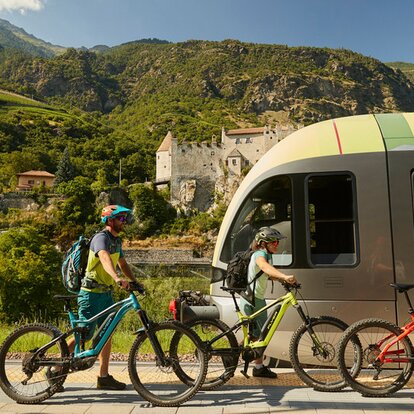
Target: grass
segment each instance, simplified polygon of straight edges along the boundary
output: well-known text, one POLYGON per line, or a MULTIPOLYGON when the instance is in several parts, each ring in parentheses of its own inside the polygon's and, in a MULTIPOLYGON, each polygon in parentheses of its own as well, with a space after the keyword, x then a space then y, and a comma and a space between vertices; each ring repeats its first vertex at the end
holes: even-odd
POLYGON ((40 107, 48 107, 48 105, 39 101, 37 101, 33 99, 28 98, 24 96, 9 92, 0 90, 0 102, 4 104, 11 105, 33 106, 40 107))
MULTIPOLYGON (((199 290, 207 294, 209 287, 209 280, 204 278, 189 276, 185 275, 186 271, 178 268, 177 272, 184 274, 174 277, 170 277, 163 275, 159 268, 151 270, 161 276, 150 277, 149 279, 141 280, 144 283, 147 293, 145 297, 140 296, 138 299, 150 318, 155 321, 160 322, 172 317, 168 310, 170 300, 178 296, 179 290, 199 290)), ((134 332, 141 327, 141 323, 136 313, 132 311, 126 315, 117 328, 112 338, 112 349, 115 359, 124 359, 128 354, 132 344, 136 337, 134 332)), ((0 344, 4 342, 5 338, 14 330, 19 326, 33 322, 35 322, 25 319, 13 325, 0 324, 0 344)), ((63 314, 60 319, 51 323, 56 326, 63 332, 67 329, 67 319, 63 314)), ((118 300, 126 296, 124 292, 117 291, 114 299, 118 300)), ((27 344, 23 344, 21 348, 29 349, 27 344)), ((48 322, 38 320, 36 322, 48 322)))

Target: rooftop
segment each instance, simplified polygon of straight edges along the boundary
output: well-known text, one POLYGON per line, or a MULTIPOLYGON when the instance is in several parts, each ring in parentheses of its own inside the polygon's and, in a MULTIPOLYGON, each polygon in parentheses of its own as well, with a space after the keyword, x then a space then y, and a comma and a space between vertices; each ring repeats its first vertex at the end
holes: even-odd
POLYGON ((55 175, 50 173, 46 171, 31 170, 26 172, 16 174, 19 176, 29 176, 46 177, 55 177, 55 175))
POLYGON ((161 144, 157 151, 157 152, 164 151, 169 151, 171 147, 173 136, 170 130, 168 132, 161 144))
POLYGON ((227 136, 232 135, 236 135, 255 134, 263 134, 265 128, 263 127, 259 127, 257 128, 250 128, 238 129, 234 129, 228 130, 225 132, 227 136))

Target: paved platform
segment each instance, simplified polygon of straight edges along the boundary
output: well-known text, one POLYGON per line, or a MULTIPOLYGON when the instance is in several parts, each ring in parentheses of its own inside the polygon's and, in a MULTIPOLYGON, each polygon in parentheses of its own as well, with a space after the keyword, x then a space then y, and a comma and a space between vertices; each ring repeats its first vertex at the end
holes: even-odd
MULTIPOLYGON (((389 411, 393 413, 414 412, 414 390, 410 388, 401 390, 392 397, 384 398, 366 398, 349 389, 334 393, 321 393, 301 385, 297 378, 293 384, 295 375, 291 369, 275 369, 279 374, 278 380, 258 379, 245 379, 238 376, 219 389, 207 392, 200 392, 191 400, 179 407, 168 408, 152 407, 135 392, 130 384, 125 391, 103 391, 95 389, 96 377, 96 367, 77 377, 83 382, 74 382, 75 376, 65 383, 65 392, 56 394, 39 405, 17 405, 0 391, 0 414, 23 413, 34 414, 40 413, 59 414, 137 414, 141 413, 196 414, 211 414, 296 413, 328 414, 334 411, 345 414, 382 413, 389 411)), ((115 377, 128 381, 126 364, 112 364, 111 371, 115 377)))

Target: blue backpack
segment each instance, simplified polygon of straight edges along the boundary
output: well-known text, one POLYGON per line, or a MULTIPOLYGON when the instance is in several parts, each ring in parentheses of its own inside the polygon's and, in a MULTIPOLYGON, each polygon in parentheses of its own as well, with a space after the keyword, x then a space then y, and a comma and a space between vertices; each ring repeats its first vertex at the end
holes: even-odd
POLYGON ((87 238, 82 235, 79 238, 66 253, 64 259, 61 269, 62 278, 62 282, 66 289, 71 293, 78 294, 81 287, 82 279, 84 278, 88 260, 89 249, 92 238, 87 238))

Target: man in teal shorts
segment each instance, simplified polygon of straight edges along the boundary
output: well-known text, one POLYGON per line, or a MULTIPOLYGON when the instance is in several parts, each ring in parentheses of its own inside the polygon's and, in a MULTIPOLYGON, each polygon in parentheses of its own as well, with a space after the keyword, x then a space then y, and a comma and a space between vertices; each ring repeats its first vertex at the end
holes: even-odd
MULTIPOLYGON (((112 290, 117 285, 125 289, 129 287, 129 282, 121 278, 121 274, 130 280, 137 283, 137 281, 124 257, 121 240, 119 235, 131 214, 131 210, 119 205, 108 205, 102 209, 101 220, 105 225, 105 229, 95 235, 91 242, 86 271, 78 298, 78 313, 79 319, 89 319, 113 304, 112 290)), ((104 347, 99 355, 100 371, 97 381, 97 388, 108 390, 125 390, 126 384, 118 381, 109 374, 109 364, 111 349, 111 338, 104 347)), ((92 326, 87 335, 86 339, 92 339, 96 326, 100 326, 106 318, 106 314, 92 326)), ((50 369, 45 375, 52 381, 54 374, 50 369)), ((74 338, 68 344, 71 353, 74 349, 74 338)))

